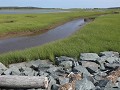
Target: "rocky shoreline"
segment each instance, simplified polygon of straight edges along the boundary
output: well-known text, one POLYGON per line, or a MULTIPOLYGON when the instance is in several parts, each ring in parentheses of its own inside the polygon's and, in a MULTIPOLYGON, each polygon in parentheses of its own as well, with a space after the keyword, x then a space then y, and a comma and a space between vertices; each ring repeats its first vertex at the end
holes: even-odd
MULTIPOLYGON (((82 53, 80 54, 80 58, 79 60, 69 57, 64 56, 58 57, 56 57, 55 61, 55 65, 51 62, 48 60, 40 60, 40 59, 27 62, 18 63, 16 64, 12 64, 7 67, 1 63, 0 64, 0 76, 12 75, 15 76, 29 76, 33 77, 34 76, 39 77, 43 76, 48 78, 48 86, 46 89, 41 87, 42 88, 4 88, 6 87, 0 89, 1 90, 9 90, 7 89, 14 90, 120 90, 120 55, 118 52, 110 51, 106 51, 104 52, 100 52, 99 54, 93 53, 82 53)), ((1 78, 0 81, 1 83, 1 78)))

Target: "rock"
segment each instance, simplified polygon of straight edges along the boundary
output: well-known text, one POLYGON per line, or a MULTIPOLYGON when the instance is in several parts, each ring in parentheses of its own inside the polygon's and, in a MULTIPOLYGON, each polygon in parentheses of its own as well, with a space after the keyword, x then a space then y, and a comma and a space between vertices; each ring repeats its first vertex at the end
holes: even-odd
POLYGON ((86 68, 87 68, 87 69, 90 73, 94 73, 99 70, 97 69, 101 66, 94 62, 85 61, 81 61, 82 66, 86 68))
POLYGON ((90 90, 105 90, 103 89, 102 89, 98 86, 97 86, 92 89, 90 90))
POLYGON ((117 81, 119 81, 120 83, 120 77, 118 77, 117 81))
POLYGON ((75 72, 79 72, 85 74, 89 76, 91 75, 86 68, 80 65, 73 68, 74 73, 75 72))
POLYGON ((109 63, 105 63, 105 67, 108 69, 112 69, 112 70, 117 68, 120 67, 120 64, 112 63, 113 64, 109 63))
POLYGON ((102 76, 96 75, 94 77, 95 80, 100 81, 98 80, 103 80, 104 78, 102 76))
POLYGON ((110 51, 106 51, 104 52, 100 52, 100 55, 102 56, 111 57, 115 57, 113 56, 118 57, 119 57, 119 53, 117 52, 110 51))
POLYGON ((80 60, 91 61, 95 61, 99 58, 98 54, 94 53, 81 53, 80 56, 80 60))
POLYGON ((0 69, 0 76, 4 71, 0 69))
POLYGON ((50 68, 45 72, 51 73, 50 74, 55 72, 59 70, 60 69, 64 69, 61 67, 56 67, 54 66, 50 68))
POLYGON ((94 67, 98 68, 99 66, 97 63, 89 61, 81 61, 82 66, 85 67, 94 67))
POLYGON ((115 57, 108 57, 106 60, 106 62, 113 64, 114 63, 120 63, 119 60, 119 58, 115 57))
POLYGON ((3 70, 7 70, 7 67, 0 62, 0 69, 3 70))
POLYGON ((105 88, 111 88, 116 87, 116 85, 110 81, 106 84, 105 88))
POLYGON ((90 90, 94 88, 95 87, 93 83, 90 81, 88 81, 85 77, 84 79, 76 81, 75 86, 75 90, 90 90))
POLYGON ((20 75, 21 73, 17 67, 14 66, 10 68, 3 72, 3 75, 20 75))
POLYGON ((51 90, 58 90, 59 89, 59 85, 57 84, 53 84, 51 90))
POLYGON ((47 90, 51 90, 53 84, 54 86, 56 83, 55 79, 53 77, 49 76, 48 79, 49 77, 49 85, 47 90))
POLYGON ((52 63, 50 61, 46 60, 41 60, 39 59, 35 61, 31 61, 26 64, 26 66, 34 69, 35 70, 42 70, 43 68, 47 68, 48 69, 51 65, 52 67, 52 63))
POLYGON ((87 79, 87 80, 92 82, 93 83, 97 82, 96 81, 93 77, 89 76, 82 75, 84 76, 82 77, 87 79))
POLYGON ((104 90, 120 90, 119 88, 104 88, 104 90))
POLYGON ((102 71, 106 70, 105 67, 104 63, 100 62, 99 65, 100 63, 100 70, 104 70, 102 71))
POLYGON ((107 76, 107 73, 102 71, 98 71, 97 74, 98 75, 102 77, 103 77, 107 76))
POLYGON ((26 67, 27 62, 26 64, 26 62, 24 62, 20 63, 10 64, 9 67, 10 68, 14 66, 18 68, 18 69, 22 67, 26 67))
POLYGON ((73 61, 73 65, 72 66, 74 67, 79 65, 79 62, 77 61, 73 61))
POLYGON ((46 78, 49 74, 45 72, 41 71, 39 71, 38 74, 40 76, 46 76, 46 78))
POLYGON ((23 67, 19 70, 21 71, 21 75, 28 76, 35 76, 35 71, 32 69, 28 67, 23 67))
POLYGON ((60 85, 64 85, 64 84, 69 82, 69 78, 59 77, 59 81, 60 85))
POLYGON ((110 80, 104 80, 106 79, 102 80, 99 80, 98 84, 96 85, 100 87, 105 87, 109 81, 110 80))
POLYGON ((59 57, 56 57, 56 60, 55 61, 58 66, 61 62, 66 61, 76 61, 74 59, 69 57, 63 56, 59 57))
MULTIPOLYGON (((118 87, 120 90, 120 80, 118 83, 118 87)), ((119 76, 119 78, 120 78, 120 77, 119 76)))
POLYGON ((60 63, 59 66, 62 66, 66 69, 72 68, 72 61, 64 61, 60 63))

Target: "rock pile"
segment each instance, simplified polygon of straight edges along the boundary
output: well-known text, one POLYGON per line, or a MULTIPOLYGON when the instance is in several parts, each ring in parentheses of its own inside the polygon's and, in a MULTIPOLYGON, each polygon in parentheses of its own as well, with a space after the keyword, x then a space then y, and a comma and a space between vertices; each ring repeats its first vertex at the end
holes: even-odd
POLYGON ((80 58, 79 60, 65 56, 57 57, 56 58, 55 63, 56 61, 56 65, 53 65, 51 61, 50 63, 49 60, 39 60, 27 62, 20 63, 14 64, 9 65, 9 68, 5 67, 1 62, 0 65, 0 75, 10 75, 29 76, 43 76, 48 77, 49 83, 49 85, 47 89, 40 88, 38 89, 37 88, 31 89, 24 89, 26 90, 120 90, 120 57, 118 52, 108 51, 104 51, 106 52, 100 52, 100 54, 99 55, 95 53, 82 53, 80 54, 80 58))

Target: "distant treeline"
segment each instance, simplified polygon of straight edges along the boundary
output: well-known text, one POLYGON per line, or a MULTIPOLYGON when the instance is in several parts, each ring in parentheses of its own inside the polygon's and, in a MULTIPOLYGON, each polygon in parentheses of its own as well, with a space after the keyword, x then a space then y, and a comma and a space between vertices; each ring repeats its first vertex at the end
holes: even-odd
POLYGON ((110 9, 120 9, 120 7, 110 7, 112 8, 107 8, 110 9))
POLYGON ((34 7, 0 7, 0 9, 61 9, 59 8, 46 8, 34 7))

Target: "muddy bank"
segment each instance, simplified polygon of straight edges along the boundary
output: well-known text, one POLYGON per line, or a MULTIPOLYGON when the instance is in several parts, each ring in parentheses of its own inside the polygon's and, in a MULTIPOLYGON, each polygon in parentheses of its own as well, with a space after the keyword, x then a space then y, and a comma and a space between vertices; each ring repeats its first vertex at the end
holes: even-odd
POLYGON ((42 45, 46 43, 54 41, 60 39, 67 37, 73 33, 77 30, 81 28, 85 25, 86 22, 84 22, 84 19, 76 19, 78 20, 71 21, 55 28, 44 33, 39 35, 26 36, 13 38, 8 39, 0 40, 0 52, 1 54, 4 53, 17 50, 22 50, 28 48, 42 45))

